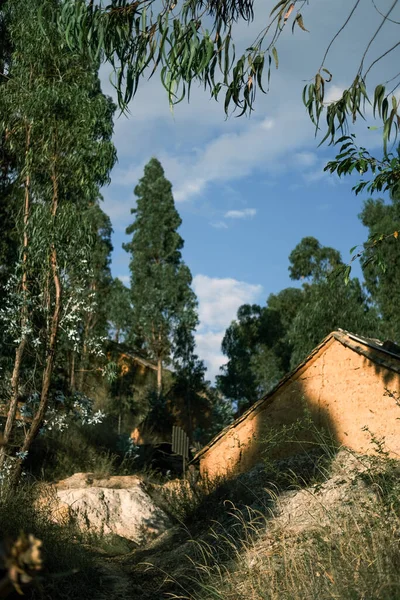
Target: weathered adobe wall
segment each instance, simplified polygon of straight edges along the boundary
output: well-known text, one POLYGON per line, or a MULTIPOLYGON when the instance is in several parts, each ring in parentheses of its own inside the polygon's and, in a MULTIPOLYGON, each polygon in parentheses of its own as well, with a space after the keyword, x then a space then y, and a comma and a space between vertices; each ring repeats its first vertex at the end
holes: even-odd
MULTIPOLYGON (((371 442, 371 435, 362 428, 367 427, 376 438, 385 438, 385 446, 392 456, 400 458, 400 409, 395 400, 386 394, 386 389, 396 393, 400 392, 400 375, 379 365, 336 341, 321 358, 324 365, 323 387, 319 400, 321 423, 327 425, 333 424, 338 442, 362 453, 374 453, 374 446, 371 442)), ((368 353, 399 366, 399 361, 378 351, 366 349, 368 353)))
MULTIPOLYGON (((359 452, 372 453, 371 435, 361 429, 366 425, 376 437, 385 437, 387 447, 393 455, 400 454, 400 409, 393 398, 385 396, 385 387, 393 391, 400 390, 400 377, 392 372, 376 366, 373 362, 344 346, 336 340, 332 340, 270 398, 217 441, 200 459, 200 472, 212 478, 217 475, 231 475, 247 471, 263 459, 266 446, 264 441, 270 429, 292 423, 304 415, 304 404, 308 408, 315 423, 329 428, 336 441, 359 452)), ((274 458, 300 449, 297 445, 286 445, 274 452, 274 458)), ((302 434, 302 441, 307 438, 302 434)))

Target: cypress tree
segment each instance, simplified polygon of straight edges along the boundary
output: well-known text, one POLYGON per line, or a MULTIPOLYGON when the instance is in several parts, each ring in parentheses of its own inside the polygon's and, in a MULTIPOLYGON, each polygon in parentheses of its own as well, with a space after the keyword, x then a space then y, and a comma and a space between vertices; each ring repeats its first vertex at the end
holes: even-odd
POLYGON ((181 224, 181 219, 175 207, 171 184, 165 177, 163 168, 157 159, 152 158, 145 167, 143 176, 133 192, 137 197, 137 207, 131 210, 136 220, 126 229, 126 233, 133 236, 131 242, 124 245, 125 250, 131 253, 130 269, 131 275, 131 298, 133 306, 131 342, 140 346, 157 365, 157 394, 162 395, 162 367, 171 361, 174 354, 179 355, 180 337, 178 333, 181 329, 183 323, 186 330, 192 334, 198 322, 196 309, 197 303, 195 295, 191 288, 192 277, 189 269, 183 262, 181 252, 184 242, 177 230, 181 224))

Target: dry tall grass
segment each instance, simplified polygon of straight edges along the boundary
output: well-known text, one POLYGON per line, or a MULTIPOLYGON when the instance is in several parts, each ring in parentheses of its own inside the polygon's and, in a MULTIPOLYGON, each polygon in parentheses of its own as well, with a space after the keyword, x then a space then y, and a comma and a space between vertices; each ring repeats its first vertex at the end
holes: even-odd
MULTIPOLYGON (((398 600, 400 596, 400 487, 398 462, 388 460, 368 461, 355 471, 343 487, 340 474, 325 476, 325 481, 310 488, 288 492, 280 517, 274 510, 267 514, 249 509, 245 511, 231 506, 230 515, 237 523, 226 528, 214 525, 206 540, 193 541, 193 549, 188 557, 188 572, 176 582, 176 592, 169 595, 172 599, 204 600, 398 600), (311 495, 309 517, 304 509, 307 505, 307 494, 311 495), (337 489, 342 489, 342 494, 335 495, 337 489), (299 520, 299 505, 303 511, 299 520)), ((279 505, 279 493, 275 499, 279 505)), ((349 474, 343 471, 345 479, 349 474)))

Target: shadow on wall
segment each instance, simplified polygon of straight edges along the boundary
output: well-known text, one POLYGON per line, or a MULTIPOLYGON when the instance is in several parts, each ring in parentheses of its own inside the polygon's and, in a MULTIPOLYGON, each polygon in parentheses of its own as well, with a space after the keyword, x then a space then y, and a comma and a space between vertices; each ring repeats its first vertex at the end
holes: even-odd
MULTIPOLYGON (((318 430, 322 428, 328 432, 332 441, 337 447, 346 446, 357 452, 369 454, 379 449, 379 443, 383 442, 392 456, 400 458, 400 410, 396 395, 400 388, 400 375, 380 363, 381 353, 373 351, 360 353, 332 338, 320 348, 294 372, 280 383, 274 391, 258 402, 211 442, 199 455, 201 473, 210 477, 225 475, 233 476, 247 471, 266 458, 270 460, 305 451, 319 442, 318 430), (305 410, 316 427, 304 427, 295 431, 292 425, 303 418, 305 410), (292 440, 288 439, 288 433, 292 434, 292 440), (386 391, 391 388, 392 396, 386 391)), ((400 359, 393 357, 396 368, 400 367, 400 359)))
MULTIPOLYGON (((363 367, 366 368, 373 367, 375 373, 387 388, 393 387, 393 390, 397 389, 399 391, 400 356, 394 356, 386 352, 364 346, 365 347, 359 347, 360 354, 363 358, 363 367)), ((391 349, 391 343, 385 341, 385 345, 389 345, 391 349)), ((393 347, 398 348, 394 343, 393 347)))
POLYGON ((301 381, 294 381, 282 391, 278 398, 274 398, 261 410, 257 411, 253 418, 245 420, 241 425, 240 430, 234 433, 232 439, 237 454, 228 453, 227 457, 230 461, 231 467, 226 471, 234 473, 245 473, 249 471, 258 463, 262 462, 269 464, 273 461, 297 454, 311 453, 318 449, 334 453, 343 443, 335 422, 326 406, 321 405, 318 398, 310 395, 301 381), (321 448, 322 444, 329 444, 330 448, 321 448), (234 467, 235 458, 239 463, 234 467))

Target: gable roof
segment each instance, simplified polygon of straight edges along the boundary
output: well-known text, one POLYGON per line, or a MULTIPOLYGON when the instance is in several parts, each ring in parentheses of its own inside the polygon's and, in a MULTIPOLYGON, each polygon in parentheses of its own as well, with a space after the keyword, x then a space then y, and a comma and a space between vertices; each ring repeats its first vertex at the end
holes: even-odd
POLYGON ((157 371, 157 366, 136 349, 133 349, 129 346, 123 343, 118 342, 118 343, 113 340, 108 340, 108 346, 121 355, 124 355, 130 358, 134 361, 152 370, 157 371))
POLYGON ((344 346, 361 355, 378 365, 394 372, 400 375, 400 346, 397 346, 394 342, 388 341, 383 342, 377 339, 364 337, 356 335, 341 329, 330 333, 299 365, 280 380, 273 388, 232 423, 225 428, 220 432, 205 446, 196 454, 192 461, 193 462, 197 461, 202 455, 229 431, 234 428, 246 419, 251 414, 258 411, 271 403, 276 392, 299 373, 308 364, 315 361, 335 340, 339 342, 344 346))

